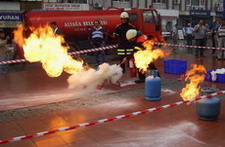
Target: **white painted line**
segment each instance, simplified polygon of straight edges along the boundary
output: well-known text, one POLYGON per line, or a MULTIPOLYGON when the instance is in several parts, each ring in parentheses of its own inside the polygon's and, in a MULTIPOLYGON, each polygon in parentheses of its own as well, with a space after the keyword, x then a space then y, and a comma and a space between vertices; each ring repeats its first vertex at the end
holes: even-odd
POLYGON ((176 92, 172 90, 168 89, 161 89, 162 92, 165 92, 171 94, 175 94, 176 92))
POLYGON ((136 84, 134 81, 126 81, 122 83, 120 83, 120 86, 123 87, 136 84))

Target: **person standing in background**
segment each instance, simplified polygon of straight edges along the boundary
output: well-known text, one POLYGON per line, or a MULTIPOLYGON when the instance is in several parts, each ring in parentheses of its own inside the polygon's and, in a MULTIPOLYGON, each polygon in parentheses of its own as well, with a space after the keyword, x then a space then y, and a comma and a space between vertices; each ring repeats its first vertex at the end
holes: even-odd
MULTIPOLYGON (((205 46, 205 39, 207 30, 205 26, 204 27, 204 23, 203 20, 200 20, 198 24, 194 27, 195 36, 196 46, 205 46)), ((198 49, 200 48, 196 48, 195 56, 197 57, 201 57, 204 56, 203 51, 203 49, 202 48, 198 49)))
POLYGON ((192 42, 194 34, 194 29, 195 28, 191 27, 191 23, 188 23, 188 24, 185 30, 185 33, 187 41, 187 45, 192 45, 192 42))
MULTIPOLYGON (((218 47, 218 41, 217 30, 220 25, 220 21, 217 19, 210 25, 209 29, 211 30, 212 36, 212 47, 218 47)), ((212 49, 212 54, 215 54, 216 50, 214 49, 212 49)))
MULTIPOLYGON (((92 46, 92 47, 96 48, 103 47, 105 44, 107 37, 105 30, 101 27, 100 22, 101 21, 95 20, 94 22, 94 26, 90 31, 88 39, 90 43, 92 46)), ((95 56, 97 65, 101 65, 99 64, 103 63, 107 62, 107 58, 106 54, 104 50, 99 51, 95 52, 95 56), (101 63, 99 60, 99 55, 101 55, 102 61, 101 63)))
MULTIPOLYGON (((7 59, 7 51, 8 51, 7 47, 7 43, 10 39, 10 38, 8 35, 5 39, 5 35, 3 30, 0 30, 0 61, 6 61, 7 59)), ((8 69, 8 65, 0 65, 0 73, 6 73, 8 69)))
MULTIPOLYGON (((221 20, 221 24, 218 28, 217 33, 218 31, 218 44, 220 48, 225 48, 225 20, 223 20, 225 19, 221 20)), ((224 50, 220 49, 219 51, 218 49, 217 58, 219 60, 225 59, 225 57, 224 50)))
POLYGON ((172 30, 172 34, 173 44, 177 44, 178 42, 177 43, 178 39, 178 24, 175 24, 174 28, 172 30))
POLYGON ((205 46, 208 46, 208 42, 209 34, 211 34, 211 32, 209 28, 209 24, 207 23, 205 23, 206 32, 205 39, 205 46))
POLYGON ((58 27, 56 22, 51 22, 50 24, 53 30, 54 35, 55 34, 64 36, 64 35, 63 31, 59 28, 58 27))

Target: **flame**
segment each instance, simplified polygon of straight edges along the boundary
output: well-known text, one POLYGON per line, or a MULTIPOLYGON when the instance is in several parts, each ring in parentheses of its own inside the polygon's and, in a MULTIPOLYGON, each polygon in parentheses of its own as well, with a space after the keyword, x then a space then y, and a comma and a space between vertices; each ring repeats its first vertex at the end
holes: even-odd
POLYGON ((136 52, 135 54, 134 52, 135 63, 136 67, 142 72, 144 73, 147 72, 148 66, 150 63, 158 59, 158 58, 162 58, 166 56, 170 55, 171 51, 172 50, 163 50, 159 48, 157 49, 153 49, 154 47, 154 42, 158 41, 156 39, 152 39, 152 40, 145 41, 143 44, 143 45, 145 49, 146 50, 141 50, 136 52))
POLYGON ((22 26, 24 25, 19 25, 15 31, 14 32, 15 36, 14 34, 14 40, 18 45, 22 47, 25 42, 24 41, 24 37, 23 39, 25 28, 22 26))
POLYGON ((70 74, 74 74, 80 71, 80 70, 84 69, 83 65, 83 61, 79 61, 75 60, 69 55, 68 54, 68 46, 62 45, 66 43, 65 42, 64 38, 60 35, 54 34, 52 28, 48 25, 47 25, 43 27, 35 28, 30 28, 31 33, 29 37, 25 38, 23 37, 23 33, 25 29, 21 24, 16 31, 14 31, 15 40, 19 45, 23 47, 24 51, 25 58, 31 62, 41 62, 43 67, 47 73, 50 77, 57 77, 61 75, 64 69, 65 73, 66 72, 70 74))
POLYGON ((185 74, 186 78, 185 77, 185 81, 190 80, 190 83, 186 85, 186 87, 182 89, 182 91, 180 95, 183 99, 183 100, 187 100, 194 99, 197 95, 198 97, 200 87, 199 84, 200 83, 204 81, 205 77, 206 70, 204 66, 202 65, 193 64, 192 67, 194 69, 192 69, 185 74))

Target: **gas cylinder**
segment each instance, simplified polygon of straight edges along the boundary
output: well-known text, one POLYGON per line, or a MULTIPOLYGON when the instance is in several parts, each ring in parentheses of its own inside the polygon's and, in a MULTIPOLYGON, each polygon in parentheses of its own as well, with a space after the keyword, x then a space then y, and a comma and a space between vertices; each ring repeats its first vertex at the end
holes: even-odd
POLYGON ((134 62, 134 60, 132 57, 129 61, 129 65, 130 77, 136 77, 136 70, 134 62))
MULTIPOLYGON (((220 113, 220 104, 221 102, 219 98, 215 97, 210 97, 212 98, 207 98, 200 100, 197 101, 197 113, 199 117, 199 119, 209 121, 214 120, 218 119, 217 118, 220 113)), ((202 94, 206 95, 209 94, 214 93, 215 91, 214 89, 210 88, 202 88, 201 90, 202 94)))
POLYGON ((161 80, 159 76, 158 78, 158 71, 156 70, 150 70, 149 74, 147 75, 149 75, 145 80, 145 99, 149 101, 158 101, 162 98, 160 98, 161 92, 161 80))

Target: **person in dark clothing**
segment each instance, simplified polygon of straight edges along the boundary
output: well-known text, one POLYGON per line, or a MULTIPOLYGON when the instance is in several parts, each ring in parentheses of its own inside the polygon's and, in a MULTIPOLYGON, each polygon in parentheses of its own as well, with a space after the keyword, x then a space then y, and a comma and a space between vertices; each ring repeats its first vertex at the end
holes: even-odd
MULTIPOLYGON (((211 25, 209 28, 211 30, 212 36, 212 47, 218 47, 218 38, 216 34, 217 34, 217 30, 220 25, 220 24, 219 20, 215 20, 211 25)), ((212 54, 215 54, 216 50, 214 49, 212 49, 212 54)))
MULTIPOLYGON (((94 28, 91 29, 89 35, 88 39, 93 48, 103 47, 105 44, 106 39, 107 41, 107 36, 105 30, 100 26, 100 22, 97 20, 95 20, 94 23, 94 28)), ((107 62, 107 58, 106 54, 104 50, 99 51, 95 52, 95 56, 97 65, 100 65, 99 56, 100 54, 102 58, 102 63, 107 62)))
MULTIPOLYGON (((119 45, 117 50, 117 54, 118 54, 120 58, 120 62, 122 62, 123 58, 131 54, 132 50, 133 52, 132 44, 127 40, 126 35, 127 31, 130 29, 134 29, 135 27, 131 24, 129 22, 129 14, 126 12, 122 12, 120 16, 121 20, 121 24, 117 25, 117 26, 113 34, 114 36, 120 40, 119 45)), ((121 64, 120 65, 123 70, 123 73, 125 73, 125 62, 121 64)))
MULTIPOLYGON (((5 34, 3 30, 1 28, 0 31, 0 61, 6 61, 7 59, 7 51, 8 51, 7 47, 7 43, 10 39, 10 38, 9 36, 5 37, 5 34)), ((1 66, 0 64, 0 74, 2 73, 6 73, 8 70, 8 65, 6 65, 2 64, 1 66)))
POLYGON ((55 34, 64 36, 64 34, 62 30, 58 28, 57 23, 55 22, 51 22, 50 24, 53 30, 54 35, 55 34))
MULTIPOLYGON (((219 26, 217 30, 218 38, 218 42, 219 48, 224 48, 225 46, 225 21, 223 18, 221 21, 221 25, 219 26)), ((218 50, 217 51, 217 59, 220 60, 225 59, 225 57, 224 50, 220 49, 218 50)))
POLYGON ((195 28, 191 27, 191 23, 188 23, 187 27, 185 29, 185 33, 187 40, 187 45, 192 45, 192 42, 194 34, 194 29, 195 28))
MULTIPOLYGON (((131 30, 128 30, 126 34, 126 38, 131 42, 132 42, 134 50, 133 51, 130 55, 124 58, 122 62, 125 62, 130 59, 134 57, 134 53, 138 51, 139 50, 145 49, 144 48, 142 44, 149 39, 148 38, 148 37, 140 32, 134 29, 129 29, 131 30)), ((139 79, 134 82, 136 83, 141 83, 145 82, 145 74, 144 74, 138 70, 138 75, 139 79)), ((148 69, 153 70, 158 70, 154 63, 152 62, 148 65, 148 69)), ((161 76, 159 75, 158 75, 159 77, 161 76)))

